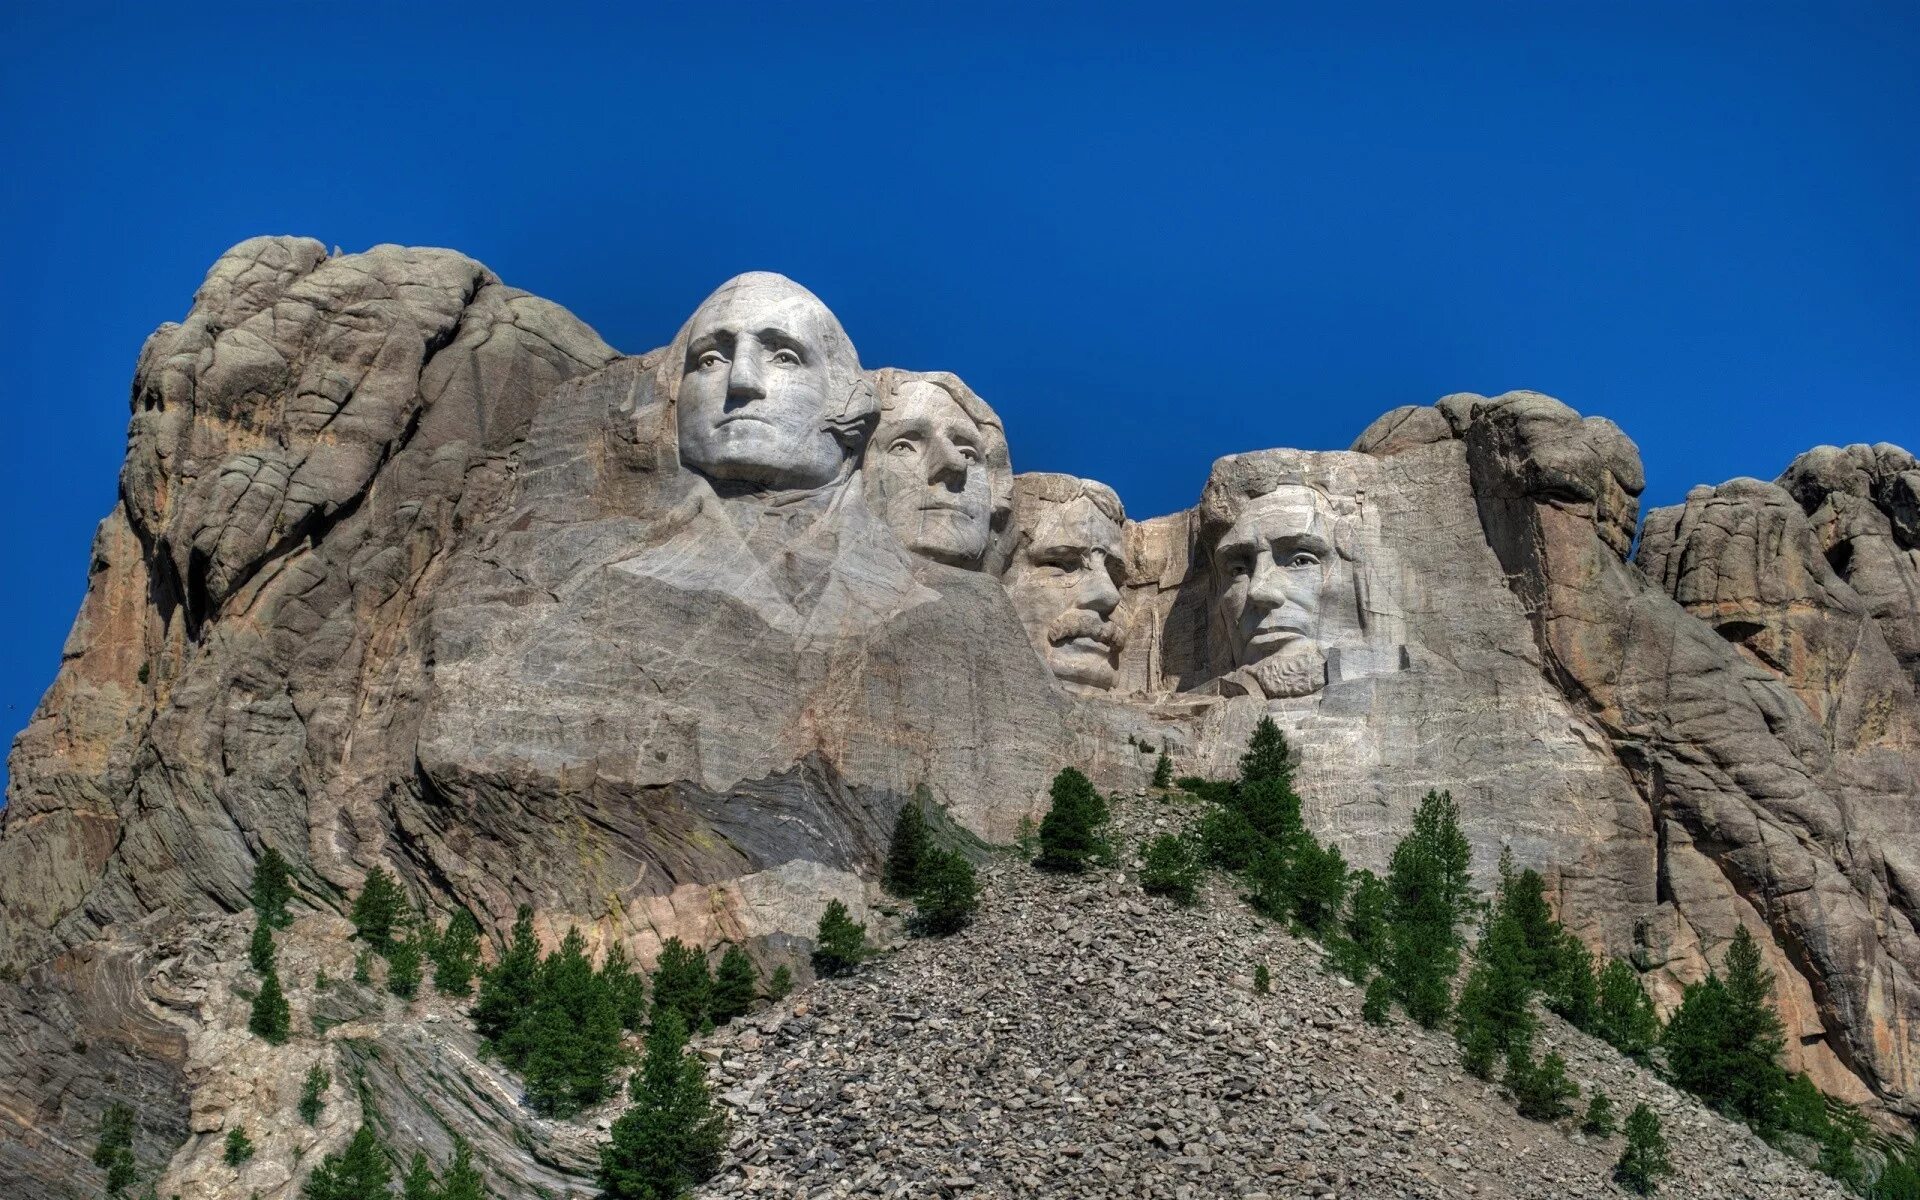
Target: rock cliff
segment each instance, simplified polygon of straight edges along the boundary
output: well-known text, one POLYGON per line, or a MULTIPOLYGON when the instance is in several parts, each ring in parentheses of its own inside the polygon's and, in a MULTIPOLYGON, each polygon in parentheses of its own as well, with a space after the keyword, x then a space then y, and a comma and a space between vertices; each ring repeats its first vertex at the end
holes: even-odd
MULTIPOLYGON (((1920 465, 1894 446, 1809 450, 1773 484, 1736 479, 1639 518, 1639 453, 1621 429, 1539 394, 1457 395, 1385 414, 1345 452, 1262 450, 1221 458, 1185 512, 1132 520, 1111 488, 1065 475, 1013 475, 1020 439, 957 375, 867 368, 827 306, 790 280, 758 273, 727 282, 662 349, 623 357, 566 312, 451 252, 386 246, 342 256, 300 238, 260 238, 216 262, 184 323, 160 328, 139 355, 120 501, 95 536, 88 591, 53 686, 14 746, 0 852, 0 1182, 76 1196, 90 1186, 89 1131, 112 1098, 140 1103, 143 1161, 198 1161, 240 1084, 220 1064, 226 1005, 181 980, 204 922, 244 909, 252 864, 269 845, 295 861, 306 920, 320 930, 375 865, 394 870, 429 911, 467 907, 497 931, 527 902, 550 940, 572 924, 649 962, 665 937, 746 943, 763 962, 797 960, 828 898, 862 911, 885 831, 904 798, 924 795, 983 840, 1010 841, 1059 766, 1078 765, 1109 790, 1141 786, 1164 745, 1181 773, 1225 773, 1261 716, 1274 716, 1300 751, 1309 822, 1359 864, 1379 868, 1427 789, 1452 790, 1485 873, 1504 847, 1546 875, 1562 917, 1597 950, 1633 960, 1665 1003, 1706 972, 1743 924, 1769 949, 1797 1065, 1837 1095, 1918 1114, 1920 705, 1920 465)), ((476 1110, 479 1095, 390 1082, 390 1099, 427 1115, 476 1110)), ((423 1052, 402 1023, 367 1031, 390 1063, 423 1052)), ((564 1140, 515 1176, 535 1183, 579 1163, 564 1140)))

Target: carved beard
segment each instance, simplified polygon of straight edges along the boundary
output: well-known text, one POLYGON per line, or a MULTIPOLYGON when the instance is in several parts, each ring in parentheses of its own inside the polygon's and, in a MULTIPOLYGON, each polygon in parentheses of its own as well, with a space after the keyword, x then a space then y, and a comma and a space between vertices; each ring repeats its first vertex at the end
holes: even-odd
POLYGON ((1265 658, 1246 668, 1269 699, 1300 697, 1322 690, 1326 677, 1326 661, 1317 644, 1309 644, 1304 647, 1265 658))

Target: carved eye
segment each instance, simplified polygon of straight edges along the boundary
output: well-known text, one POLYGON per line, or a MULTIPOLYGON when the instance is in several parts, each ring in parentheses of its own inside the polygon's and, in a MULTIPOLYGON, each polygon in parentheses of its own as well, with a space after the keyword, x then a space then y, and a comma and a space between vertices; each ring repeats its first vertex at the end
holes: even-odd
POLYGON ((982 458, 977 448, 962 445, 957 448, 960 457, 970 464, 978 463, 982 458))
POLYGON ((697 360, 697 366, 701 369, 706 369, 724 364, 728 360, 716 350, 708 350, 701 353, 697 360))
POLYGON ((887 451, 891 454, 901 454, 912 453, 917 450, 917 445, 909 438, 897 438, 889 446, 887 451))
POLYGON ((1251 574, 1252 566, 1250 557, 1242 554, 1236 554, 1227 558, 1225 565, 1228 576, 1234 578, 1244 578, 1251 574))
POLYGON ((1290 568, 1300 568, 1317 566, 1321 563, 1319 557, 1311 552, 1303 551, 1298 551, 1288 557, 1284 565, 1290 568))
POLYGON ((781 348, 774 353, 772 362, 784 366, 798 366, 801 362, 800 354, 790 348, 781 348))

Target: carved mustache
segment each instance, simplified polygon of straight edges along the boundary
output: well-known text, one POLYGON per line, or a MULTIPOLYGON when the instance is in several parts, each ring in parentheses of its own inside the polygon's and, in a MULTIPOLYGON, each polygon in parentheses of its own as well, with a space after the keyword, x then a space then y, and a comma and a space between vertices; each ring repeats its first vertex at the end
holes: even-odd
POLYGON ((1081 637, 1092 638, 1103 642, 1117 650, 1123 648, 1126 639, 1122 627, 1111 621, 1102 619, 1098 614, 1086 609, 1069 609, 1052 620, 1047 629, 1047 643, 1055 645, 1081 637))

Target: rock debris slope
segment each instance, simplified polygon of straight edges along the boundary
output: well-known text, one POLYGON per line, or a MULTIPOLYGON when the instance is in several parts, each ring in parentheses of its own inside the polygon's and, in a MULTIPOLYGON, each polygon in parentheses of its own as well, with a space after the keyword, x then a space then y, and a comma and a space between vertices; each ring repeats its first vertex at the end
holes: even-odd
MULTIPOLYGON (((860 915, 892 815, 909 796, 934 802, 974 836, 1003 843, 1041 809, 1051 773, 1073 764, 1106 789, 1140 787, 1164 745, 1181 773, 1225 774, 1258 719, 1272 717, 1304 755, 1306 819, 1377 871, 1428 788, 1452 790, 1483 876, 1505 846, 1544 876, 1559 916, 1597 952, 1630 959, 1665 1005, 1717 963, 1739 927, 1756 935, 1778 980, 1792 1063, 1830 1092, 1895 1115, 1919 1113, 1920 881, 1920 467, 1896 446, 1816 447, 1771 484, 1735 479, 1640 520, 1641 461, 1625 432, 1540 393, 1458 394, 1385 414, 1346 451, 1254 450, 1218 460, 1187 511, 1141 519, 1095 480, 1014 473, 1021 437, 955 374, 868 368, 826 304, 789 279, 757 272, 724 283, 657 351, 623 356, 565 311, 450 251, 392 246, 336 255, 308 238, 244 241, 214 264, 183 322, 160 327, 138 356, 119 502, 95 535, 85 598, 52 686, 13 747, 0 853, 0 1188, 82 1196, 100 1182, 85 1150, 109 1103, 135 1104, 142 1164, 194 1154, 203 1092, 227 1086, 193 1055, 229 1018, 173 1004, 159 948, 246 904, 246 880, 269 845, 294 862, 305 920, 340 911, 373 867, 391 870, 429 913, 468 909, 495 935, 528 903, 549 945, 571 925, 649 965, 665 938, 745 944, 762 964, 801 963, 821 907, 837 897, 860 915)), ((424 1115, 458 1103, 422 1081, 412 1103, 424 1115)))

